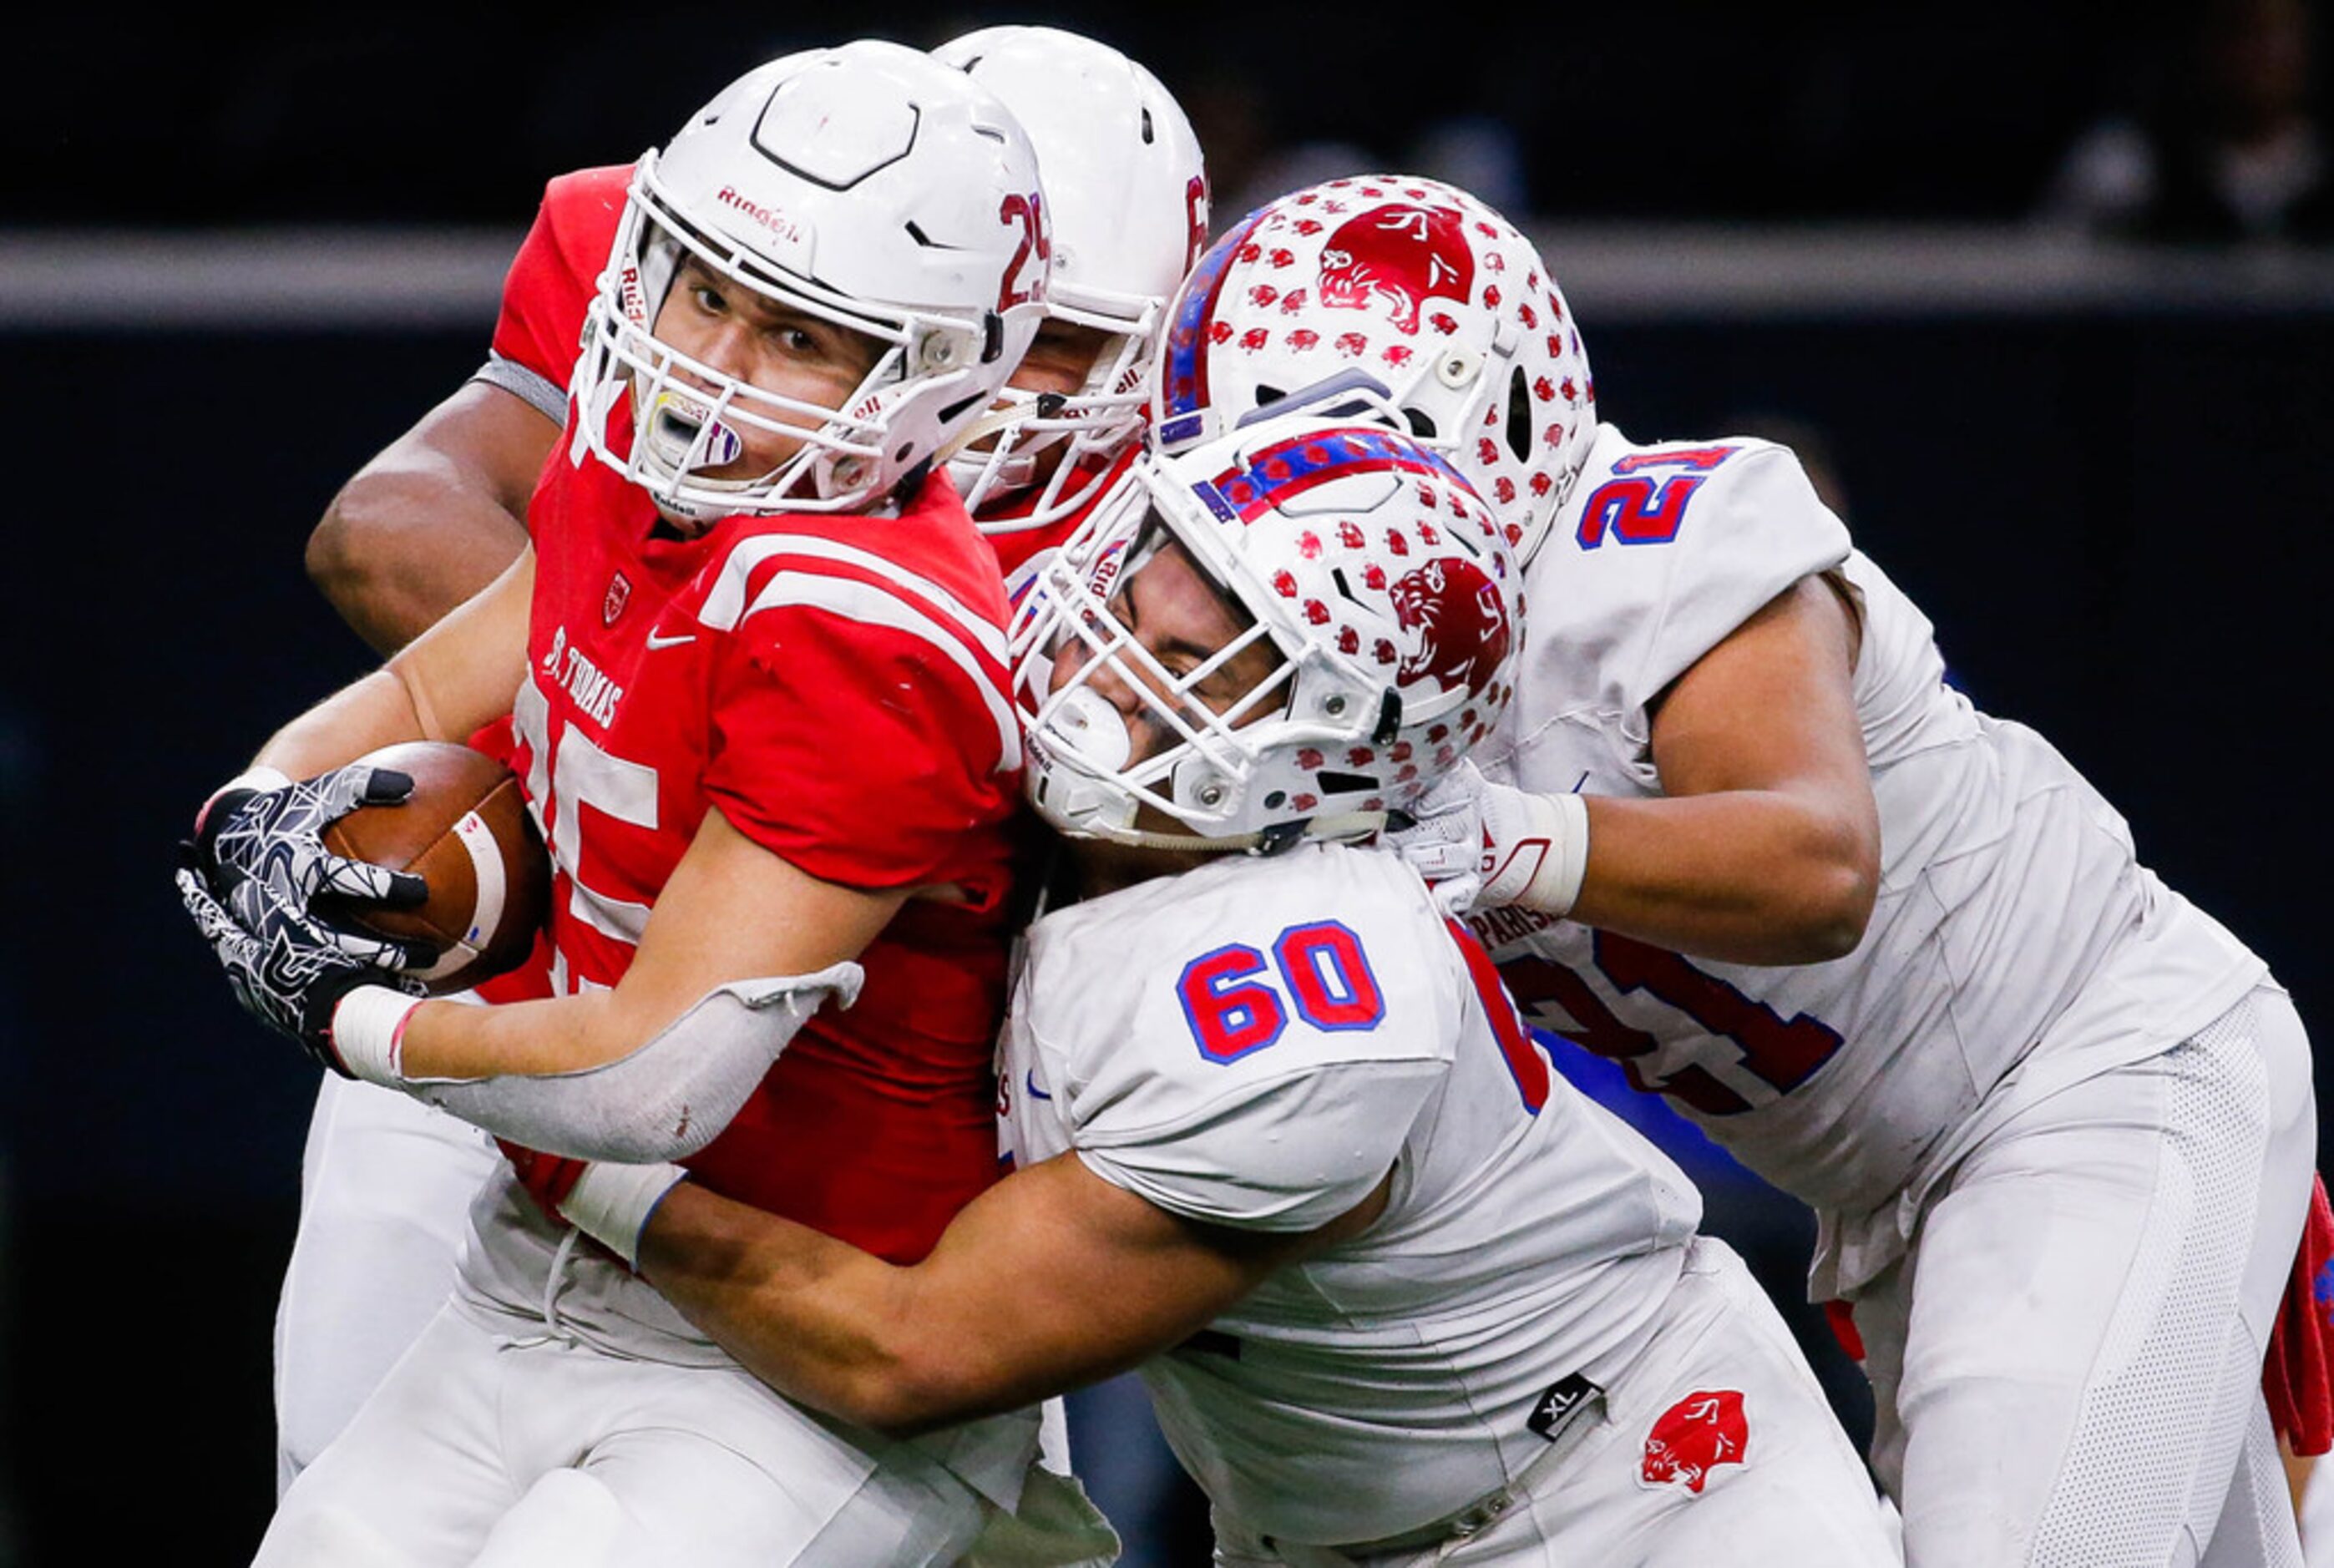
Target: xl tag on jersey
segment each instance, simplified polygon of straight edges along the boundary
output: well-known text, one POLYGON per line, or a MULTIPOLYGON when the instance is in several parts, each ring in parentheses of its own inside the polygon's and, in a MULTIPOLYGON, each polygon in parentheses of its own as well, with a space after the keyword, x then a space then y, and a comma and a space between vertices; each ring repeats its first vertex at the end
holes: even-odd
POLYGON ((1529 1429, 1553 1444, 1603 1391, 1600 1386, 1576 1372, 1548 1388, 1540 1397, 1528 1420, 1529 1429))

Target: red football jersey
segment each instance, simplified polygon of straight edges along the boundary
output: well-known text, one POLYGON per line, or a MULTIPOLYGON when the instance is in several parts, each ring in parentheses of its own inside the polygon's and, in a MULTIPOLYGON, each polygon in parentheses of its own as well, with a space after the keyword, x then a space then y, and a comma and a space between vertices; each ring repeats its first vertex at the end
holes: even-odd
POLYGON ((688 1165, 710 1188, 902 1262, 922 1256, 953 1214, 997 1176, 991 1068, 1010 934, 1008 823, 1018 805, 1018 741, 1005 678, 1002 589, 989 554, 944 477, 935 477, 901 517, 805 515, 731 518, 692 543, 661 537, 648 496, 595 460, 573 465, 562 452, 546 470, 530 516, 538 556, 529 636, 530 676, 516 702, 517 765, 555 861, 551 930, 558 991, 615 985, 626 971, 658 895, 709 809, 811 876, 864 889, 951 885, 966 902, 911 901, 861 957, 867 983, 856 1006, 815 1016, 730 1126, 688 1165))
MULTIPOLYGON (((506 274, 491 347, 496 354, 531 370, 556 388, 567 387, 579 352, 583 324, 622 217, 632 165, 584 168, 549 181, 534 221, 506 274)), ((478 986, 480 996, 496 1004, 538 998, 551 994, 547 948, 542 943, 521 967, 478 986)), ((470 746, 499 760, 511 762, 515 748, 507 720, 498 720, 470 737, 470 746)), ((555 447, 549 464, 564 464, 564 454, 555 447)))
POLYGON ((592 168, 560 176, 547 183, 536 216, 507 273, 491 346, 496 353, 537 373, 556 387, 566 387, 579 354, 583 324, 622 219, 632 165, 592 168))
MULTIPOLYGON (((1011 586, 1033 560, 1062 545, 1081 527, 1101 499, 1126 472, 1134 459, 1135 448, 1131 447, 1114 459, 1094 483, 1086 501, 1069 515, 1048 524, 1018 528, 993 528, 985 534, 997 555, 1000 574, 1011 586)), ((983 524, 1008 523, 1031 510, 1040 495, 1043 486, 1034 486, 1027 490, 1006 496, 982 508, 979 515, 983 524)))

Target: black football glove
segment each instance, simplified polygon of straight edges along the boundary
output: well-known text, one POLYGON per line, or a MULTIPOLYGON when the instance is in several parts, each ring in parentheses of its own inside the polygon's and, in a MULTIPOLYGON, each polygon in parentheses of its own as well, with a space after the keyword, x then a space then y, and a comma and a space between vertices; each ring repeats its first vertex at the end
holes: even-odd
POLYGON ((214 896, 236 914, 244 912, 236 896, 246 884, 258 884, 302 921, 352 939, 344 951, 387 968, 427 967, 437 957, 428 944, 386 942, 350 930, 333 917, 334 906, 371 903, 389 908, 411 908, 425 901, 429 891, 421 877, 334 854, 322 842, 326 826, 360 806, 402 803, 414 789, 410 775, 392 770, 352 764, 309 779, 268 789, 227 788, 209 801, 199 820, 192 847, 193 861, 214 896))
MULTIPOLYGON (((424 988, 418 980, 392 973, 351 949, 361 949, 371 940, 329 930, 304 918, 257 880, 244 880, 223 903, 193 869, 181 868, 175 878, 183 903, 218 959, 237 1000, 255 1018, 295 1040, 323 1065, 344 1076, 352 1075, 332 1045, 331 1028, 334 1007, 350 991, 363 984, 385 985, 419 996, 424 988)), ((386 950, 400 944, 372 942, 386 950)))

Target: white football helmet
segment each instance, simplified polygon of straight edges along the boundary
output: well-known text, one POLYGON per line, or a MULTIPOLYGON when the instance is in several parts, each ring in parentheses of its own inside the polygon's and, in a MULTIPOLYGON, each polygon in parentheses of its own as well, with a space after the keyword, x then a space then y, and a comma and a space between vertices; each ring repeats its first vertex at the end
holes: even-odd
POLYGON ((1043 315, 1050 245, 1034 152, 1010 112, 967 76, 903 45, 863 41, 773 60, 733 82, 661 149, 641 158, 586 327, 574 387, 578 412, 571 455, 590 451, 648 490, 670 515, 701 521, 744 511, 861 509, 902 494, 985 409, 1026 350, 1043 315), (654 323, 684 251, 732 284, 880 341, 882 354, 856 391, 832 409, 763 390, 680 354, 654 336, 654 323), (748 427, 800 438, 800 449, 772 471, 742 479, 707 476, 742 450, 737 429, 748 427))
POLYGON ((1200 145, 1181 109, 1151 72, 1114 48, 1073 33, 1048 27, 1011 25, 979 29, 932 52, 996 95, 1019 120, 1036 149, 1054 245, 1047 307, 1050 317, 1108 333, 1082 390, 1066 397, 1006 390, 1008 403, 981 420, 982 449, 963 451, 950 462, 950 472, 985 532, 1009 532, 1054 524, 1087 503, 1119 456, 1141 436, 1150 364, 1168 300, 1206 241, 1209 194, 1200 145), (1056 466, 1035 493, 1042 452, 1066 442, 1056 466))
POLYGON ((1299 410, 1269 416, 1174 457, 1143 453, 1064 548, 1042 562, 1013 623, 1014 693, 1027 729, 1029 796, 1061 832, 1155 847, 1272 850, 1304 838, 1359 837, 1417 799, 1497 724, 1511 696, 1524 611, 1520 572, 1493 513, 1438 454, 1383 425, 1299 410), (1177 544, 1246 628, 1222 647, 1174 670, 1143 646, 1126 612, 1141 574, 1177 544), (1234 696, 1206 686, 1259 642, 1278 653, 1272 669, 1234 696), (1137 755, 1137 734, 1160 737, 1156 747, 1137 755))
POLYGON ((1521 560, 1534 553, 1584 462, 1596 428, 1593 384, 1578 330, 1552 276, 1529 240, 1505 218, 1464 191, 1422 177, 1380 176, 1335 179, 1274 200, 1236 226, 1201 257, 1176 299, 1153 377, 1156 438, 1168 451, 1213 438, 1252 410, 1338 375, 1374 381, 1406 429, 1447 457, 1497 510, 1521 560))

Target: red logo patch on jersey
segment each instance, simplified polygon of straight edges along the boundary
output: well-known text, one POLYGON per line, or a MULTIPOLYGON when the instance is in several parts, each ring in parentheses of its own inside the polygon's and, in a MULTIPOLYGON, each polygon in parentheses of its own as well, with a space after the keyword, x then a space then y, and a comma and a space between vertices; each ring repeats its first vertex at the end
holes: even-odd
POLYGON ((1744 1463, 1749 1436, 1741 1392, 1735 1390, 1695 1390, 1656 1419, 1644 1443, 1640 1472, 1640 1483, 1648 1486, 1683 1486, 1692 1493, 1702 1493, 1712 1471, 1721 1465, 1744 1463))
POLYGON ((603 625, 612 626, 628 604, 632 586, 620 570, 612 575, 603 602, 603 625))
POLYGON ((1417 332, 1422 306, 1430 298, 1443 297, 1464 304, 1470 300, 1475 261, 1464 236, 1461 216, 1455 209, 1403 204, 1374 207, 1341 224, 1330 236, 1322 253, 1317 293, 1325 305, 1359 309, 1384 307, 1390 321, 1406 335, 1417 332))
POLYGON ((1390 592, 1400 627, 1417 640, 1395 672, 1399 685, 1431 677, 1446 691, 1464 687, 1471 696, 1479 695, 1506 657, 1511 632, 1502 596, 1479 566, 1461 557, 1434 558, 1395 581, 1390 592))

